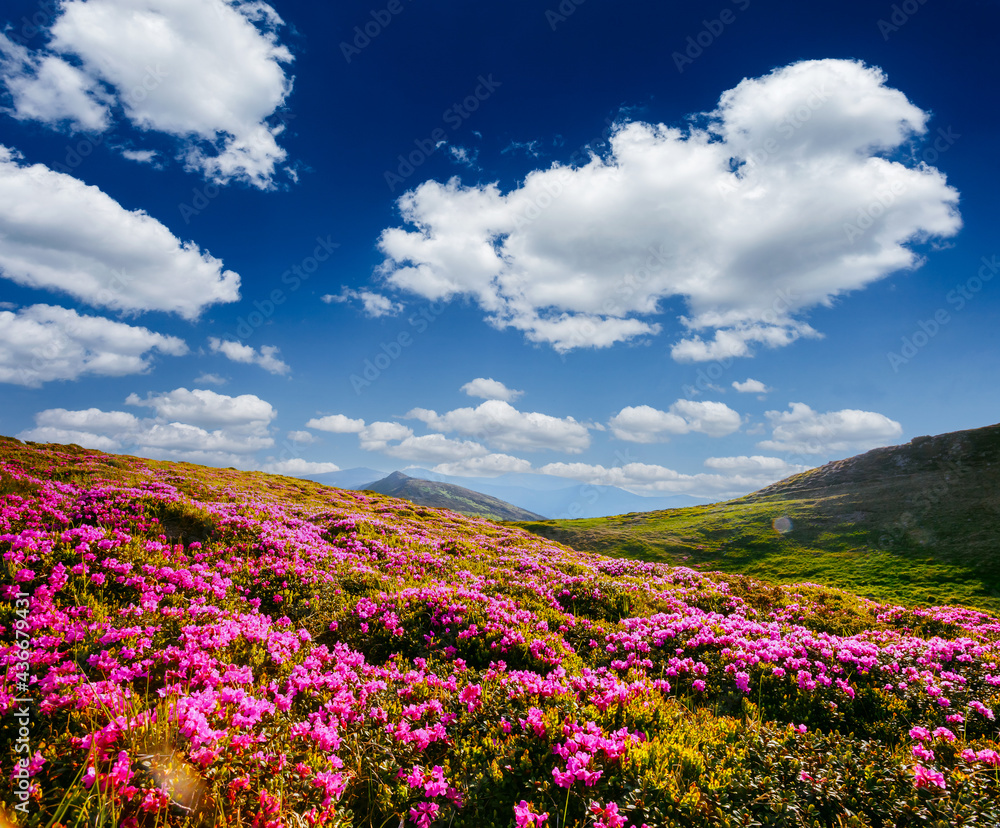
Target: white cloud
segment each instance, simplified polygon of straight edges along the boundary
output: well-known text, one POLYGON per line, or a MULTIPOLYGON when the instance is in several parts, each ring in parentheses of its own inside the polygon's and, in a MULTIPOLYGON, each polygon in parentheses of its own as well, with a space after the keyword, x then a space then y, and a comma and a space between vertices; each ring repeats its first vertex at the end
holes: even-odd
POLYGON ((902 435, 902 425, 884 415, 874 412, 851 409, 821 413, 814 411, 805 403, 790 403, 788 411, 769 411, 765 414, 772 428, 772 439, 760 442, 757 447, 765 450, 791 452, 810 455, 823 455, 851 453, 889 445, 902 435))
POLYGON ((501 150, 501 154, 521 152, 530 157, 536 158, 542 155, 539 140, 530 140, 525 142, 512 141, 508 146, 501 150))
POLYGON ((480 456, 475 456, 436 465, 432 470, 438 473, 459 476, 474 476, 493 477, 509 473, 522 473, 531 471, 531 465, 529 461, 506 454, 493 453, 480 456))
POLYGON ((11 41, 0 33, 0 80, 5 84, 12 98, 13 108, 7 112, 18 120, 37 120, 56 126, 63 124, 76 131, 102 132, 110 125, 109 97, 95 80, 85 72, 55 55, 32 55, 26 48, 11 41))
POLYGON ((84 375, 120 376, 146 372, 152 365, 152 351, 175 356, 186 354, 188 349, 183 340, 101 317, 80 315, 74 310, 48 305, 34 305, 15 311, 0 311, 0 382, 39 387, 42 383, 55 380, 73 380, 84 375))
POLYGON ((324 303, 346 303, 352 300, 360 301, 365 315, 371 318, 378 318, 386 316, 395 316, 403 310, 403 305, 394 301, 383 295, 367 290, 355 290, 343 287, 340 294, 326 294, 320 298, 324 303))
POLYGON ((195 379, 194 383, 197 385, 224 385, 228 380, 220 375, 209 373, 204 373, 195 379))
POLYGON ((807 466, 761 462, 772 458, 715 458, 720 463, 714 467, 726 473, 709 473, 687 474, 659 465, 634 462, 612 467, 579 463, 553 463, 540 467, 537 472, 564 477, 593 485, 607 485, 620 487, 639 494, 688 494, 701 497, 727 498, 740 496, 770 484, 791 474, 806 470, 807 466))
POLYGON ((524 395, 524 391, 507 388, 502 382, 489 378, 476 378, 463 385, 460 390, 469 396, 490 400, 500 400, 506 402, 512 402, 524 395))
POLYGON ((181 388, 170 392, 147 395, 145 401, 132 393, 125 402, 130 405, 152 407, 158 416, 142 419, 123 411, 48 409, 35 414, 36 427, 18 434, 20 439, 44 442, 74 443, 107 451, 124 451, 152 458, 252 468, 257 466, 252 454, 275 444, 266 427, 276 414, 269 403, 252 395, 228 397, 209 391, 191 391, 181 388))
POLYGON ((299 458, 277 461, 270 457, 267 462, 261 466, 261 470, 268 473, 296 477, 334 472, 339 471, 340 467, 333 463, 309 461, 299 458))
POLYGON ((302 444, 312 444, 319 441, 314 435, 307 431, 301 430, 288 431, 287 438, 295 443, 302 444))
POLYGON ((195 319, 209 305, 239 300, 240 276, 223 268, 221 261, 200 250, 193 242, 181 242, 164 225, 140 210, 129 211, 99 189, 41 165, 22 165, 16 153, 0 144, 0 275, 24 286, 64 292, 88 304, 123 311, 157 310, 176 313, 187 319, 195 319))
POLYGON ((745 382, 733 381, 732 386, 737 392, 744 393, 756 393, 763 394, 767 393, 771 390, 762 382, 756 379, 748 378, 745 382))
POLYGON ((365 427, 365 421, 362 419, 355 419, 349 418, 342 414, 335 414, 317 418, 313 418, 307 421, 306 427, 328 432, 337 433, 360 433, 365 427))
POLYGON ((400 443, 381 449, 387 455, 420 463, 441 463, 461 461, 476 457, 484 457, 489 453, 483 446, 475 442, 450 439, 440 434, 417 436, 406 436, 400 443))
POLYGON ((259 352, 251 346, 230 340, 224 340, 214 337, 208 339, 210 348, 213 353, 221 353, 230 360, 240 363, 257 365, 270 373, 282 375, 288 373, 290 367, 276 356, 280 350, 275 346, 262 346, 259 352))
POLYGON ((642 443, 664 442, 671 435, 699 432, 716 437, 728 435, 739 429, 741 418, 737 412, 720 402, 701 402, 681 399, 671 405, 669 411, 662 411, 647 405, 631 406, 623 409, 608 422, 614 436, 623 440, 642 443))
POLYGON ((620 123, 612 135, 608 152, 577 167, 555 165, 528 173, 522 185, 504 194, 496 184, 464 186, 457 180, 425 182, 398 200, 405 226, 384 230, 378 243, 386 258, 377 275, 391 285, 435 301, 471 296, 494 327, 521 329, 531 341, 551 343, 556 350, 604 346, 657 332, 661 301, 677 296, 688 305, 672 355, 680 361, 752 355, 754 346, 778 347, 817 333, 801 318, 810 309, 921 262, 913 244, 954 235, 959 228, 958 195, 936 168, 895 159, 926 130, 927 115, 888 85, 881 70, 850 60, 803 61, 742 82, 722 95, 716 109, 682 129, 640 122, 620 123))
POLYGON ((166 133, 179 139, 181 155, 188 166, 220 184, 236 179, 263 189, 272 188, 276 169, 287 156, 276 140, 284 127, 268 124, 292 89, 282 65, 293 61, 290 51, 279 43, 277 33, 283 22, 271 6, 263 2, 228 2, 224 0, 65 0, 51 28, 47 51, 34 55, 8 48, 0 76, 13 96, 15 117, 37 120, 55 127, 68 121, 73 127, 101 130, 108 126, 110 107, 118 108, 137 129, 166 133), (72 58, 80 67, 71 66, 63 57, 72 58))
MULTIPOLYGON (((737 329, 716 330, 712 338, 707 341, 696 335, 680 340, 671 347, 671 356, 678 362, 724 361, 732 358, 754 356, 753 344, 763 344, 770 348, 787 346, 800 338, 823 338, 821 334, 805 323, 784 318, 782 325, 743 324, 737 329)), ((776 314, 763 311, 768 318, 777 319, 776 314)))
POLYGON ((433 469, 441 473, 461 475, 478 474, 493 476, 510 471, 527 471, 531 467, 529 462, 508 455, 491 453, 478 442, 450 439, 439 433, 415 436, 411 428, 395 422, 381 421, 368 424, 362 419, 351 419, 340 413, 310 420, 306 424, 308 428, 337 433, 357 433, 360 447, 367 451, 377 451, 389 456, 423 464, 436 464, 433 469))
POLYGON ((432 410, 417 408, 410 411, 405 417, 421 420, 432 430, 440 432, 453 432, 470 437, 502 450, 534 450, 547 449, 577 454, 590 446, 590 436, 586 427, 571 417, 559 418, 536 412, 522 413, 503 400, 489 400, 474 408, 459 408, 441 415, 432 410))
POLYGON ((453 145, 449 147, 449 154, 452 161, 459 164, 472 168, 478 168, 478 150, 453 145))
POLYGON ((808 470, 809 466, 798 464, 792 464, 781 458, 757 455, 749 456, 716 457, 709 457, 704 462, 705 467, 735 474, 759 474, 776 475, 775 479, 779 479, 808 470))
POLYGON ((155 164, 158 160, 158 152, 151 150, 141 150, 123 149, 122 154, 126 159, 134 161, 138 163, 151 164, 155 164))
POLYGON ((182 387, 172 391, 163 393, 148 393, 144 399, 133 393, 127 397, 126 404, 135 406, 152 408, 160 418, 169 421, 176 421, 204 426, 225 426, 255 433, 262 433, 277 414, 271 404, 251 393, 234 397, 220 394, 206 389, 189 390, 182 387))
POLYGON ((366 425, 359 433, 359 444, 362 449, 370 451, 386 451, 390 441, 404 440, 414 434, 410 428, 397 423, 380 421, 366 425))

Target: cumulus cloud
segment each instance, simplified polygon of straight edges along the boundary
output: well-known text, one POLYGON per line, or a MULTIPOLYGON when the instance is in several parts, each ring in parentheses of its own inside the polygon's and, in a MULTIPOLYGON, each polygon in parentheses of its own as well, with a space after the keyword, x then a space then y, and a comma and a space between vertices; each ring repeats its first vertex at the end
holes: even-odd
POLYGON ((360 433, 365 427, 365 421, 362 419, 353 419, 341 414, 335 414, 317 418, 313 418, 307 421, 306 427, 333 433, 360 433))
POLYGON ((396 422, 376 421, 365 426, 358 432, 360 448, 370 451, 384 451, 389 448, 389 443, 393 441, 401 441, 412 436, 414 432, 409 428, 396 422))
POLYGON ((254 364, 273 374, 283 375, 289 372, 291 367, 277 357, 279 350, 276 346, 262 346, 259 352, 251 346, 234 341, 210 337, 208 341, 212 353, 221 353, 229 359, 236 362, 247 364, 254 364))
POLYGON ((507 388, 502 382, 489 378, 476 378, 463 385, 460 390, 470 396, 490 400, 499 400, 510 403, 523 396, 524 392, 507 388))
POLYGON ((608 485, 621 487, 633 492, 646 495, 683 493, 703 497, 729 498, 739 496, 763 487, 798 471, 804 471, 809 467, 784 463, 769 463, 770 458, 714 458, 719 464, 712 466, 722 473, 708 473, 686 474, 661 465, 632 462, 613 467, 580 463, 552 463, 537 469, 541 473, 555 475, 594 485, 608 485))
POLYGON ((158 152, 151 150, 141 150, 123 149, 122 156, 129 160, 145 164, 157 164, 158 160, 158 152))
POLYGON ((334 472, 339 471, 340 467, 333 463, 325 462, 308 461, 301 458, 293 458, 279 461, 270 457, 261 467, 261 470, 268 473, 296 477, 334 472))
POLYGON ((410 411, 405 417, 423 421, 430 429, 440 432, 453 432, 476 439, 501 450, 536 450, 547 449, 577 454, 590 446, 590 436, 587 428, 572 417, 560 418, 536 412, 521 412, 503 400, 489 400, 474 408, 459 408, 441 415, 432 410, 417 408, 410 411))
POLYGON ((300 444, 311 444, 316 442, 319 440, 312 433, 302 430, 295 430, 288 432, 287 437, 290 441, 300 444))
POLYGON ((73 310, 49 305, 35 305, 15 311, 0 310, 0 382, 36 387, 53 380, 74 380, 85 375, 120 376, 147 372, 153 363, 153 352, 176 356, 188 353, 187 345, 179 338, 158 334, 147 329, 98 317, 82 315, 73 310))
POLYGON ((0 275, 24 286, 64 292, 92 306, 130 312, 156 310, 175 313, 187 319, 195 319, 209 305, 238 301, 240 277, 192 242, 181 242, 161 223, 140 210, 128 210, 98 188, 41 165, 23 165, 15 152, 0 144, 0 275))
POLYGON ((478 150, 453 145, 449 147, 449 157, 455 163, 472 168, 478 168, 478 150))
POLYGON ((322 301, 328 304, 333 303, 347 303, 353 301, 361 301, 363 313, 370 318, 378 318, 386 316, 395 316, 403 310, 403 305, 394 301, 383 295, 369 290, 355 290, 344 287, 340 294, 327 294, 321 297, 322 301))
POLYGON ((144 400, 132 393, 125 402, 130 405, 154 408, 156 417, 140 418, 129 412, 96 409, 70 410, 61 408, 47 409, 35 414, 36 427, 19 433, 19 439, 42 442, 73 443, 105 451, 126 452, 145 457, 248 468, 257 467, 252 454, 275 444, 266 427, 276 414, 269 403, 253 395, 229 397, 212 392, 180 388, 170 392, 148 395, 144 400))
POLYGON ((385 258, 378 275, 391 286, 437 301, 470 296, 494 327, 521 329, 528 339, 565 351, 578 347, 604 347, 658 331, 661 302, 677 296, 688 308, 672 327, 682 332, 671 353, 680 362, 752 355, 757 346, 779 347, 816 333, 802 317, 811 309, 922 261, 914 245, 958 232, 957 192, 939 171, 905 156, 910 145, 926 132, 928 115, 890 85, 881 70, 850 60, 813 60, 788 65, 724 91, 714 111, 695 117, 685 129, 634 121, 617 124, 605 154, 574 167, 557 164, 530 172, 519 187, 503 193, 497 184, 464 185, 457 179, 425 182, 397 201, 406 226, 384 229, 378 244, 385 258))
POLYGON ((744 393, 758 393, 762 394, 767 393, 771 390, 762 382, 756 379, 748 378, 745 382, 733 381, 732 386, 737 392, 744 393))
POLYGON ((427 465, 435 464, 433 470, 444 474, 496 476, 511 471, 529 471, 531 466, 530 462, 506 454, 492 453, 480 443, 474 441, 451 439, 439 433, 416 436, 409 427, 396 422, 380 421, 366 424, 363 419, 352 419, 340 413, 310 420, 306 424, 308 428, 336 433, 357 433, 360 447, 365 450, 381 452, 385 455, 427 465))
POLYGON ((903 433, 901 424, 879 413, 852 409, 819 413, 803 403, 790 403, 788 411, 769 411, 764 413, 772 428, 772 439, 757 443, 758 448, 771 451, 779 451, 810 455, 847 454, 893 444, 903 433))
POLYGON ((757 474, 776 475, 777 480, 807 470, 810 466, 798 464, 793 464, 781 458, 758 455, 748 456, 742 455, 726 457, 709 457, 703 462, 706 467, 720 471, 736 474, 757 474))
POLYGON ((203 373, 197 377, 194 381, 196 385, 226 385, 227 379, 219 375, 211 373, 203 373))
POLYGON ((462 461, 475 457, 482 457, 488 454, 487 450, 481 445, 475 442, 450 439, 440 434, 432 434, 420 436, 407 436, 397 444, 384 447, 384 453, 391 456, 425 464, 462 461))
POLYGON ((451 462, 441 463, 433 467, 433 471, 443 474, 459 476, 470 476, 493 477, 509 473, 523 473, 531 471, 531 465, 529 461, 506 454, 493 453, 485 455, 470 457, 451 462))
POLYGON ((65 0, 50 30, 47 49, 34 54, 7 41, 3 48, 0 76, 12 98, 14 118, 35 120, 56 127, 67 124, 72 128, 102 131, 110 127, 112 115, 120 112, 137 129, 160 132, 176 137, 186 165, 218 183, 240 180, 262 189, 273 187, 276 170, 287 154, 276 142, 284 127, 274 122, 292 87, 283 67, 294 59, 277 35, 283 22, 271 6, 263 2, 228 2, 224 0, 65 0))
POLYGON ((13 42, 0 33, 0 78, 11 97, 12 107, 6 111, 16 119, 41 121, 56 126, 64 125, 74 131, 103 132, 110 124, 110 97, 90 75, 56 55, 33 55, 24 47, 13 42))
POLYGON ((127 397, 126 404, 135 406, 152 408, 160 418, 205 426, 223 425, 232 428, 238 428, 260 434, 277 414, 274 408, 266 401, 250 393, 234 397, 225 395, 206 389, 189 390, 182 387, 169 392, 147 394, 144 399, 133 393, 127 397))
POLYGON ((742 419, 737 412, 720 402, 701 402, 681 399, 672 404, 667 412, 646 405, 630 406, 623 409, 609 421, 612 434, 619 439, 642 443, 653 443, 668 440, 670 435, 699 432, 716 437, 728 435, 739 429, 742 419))

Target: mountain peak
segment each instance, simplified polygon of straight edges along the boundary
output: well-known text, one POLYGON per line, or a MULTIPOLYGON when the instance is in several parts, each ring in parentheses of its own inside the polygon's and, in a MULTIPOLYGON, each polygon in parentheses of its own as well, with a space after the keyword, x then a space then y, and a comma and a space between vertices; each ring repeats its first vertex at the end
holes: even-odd
POLYGON ((518 507, 497 498, 456 485, 411 477, 400 471, 396 471, 386 477, 362 487, 363 489, 407 500, 418 505, 448 509, 461 513, 477 515, 498 520, 519 521, 541 519, 539 514, 518 507))
POLYGON ((399 470, 393 472, 381 480, 380 482, 387 483, 403 483, 413 478, 399 470))

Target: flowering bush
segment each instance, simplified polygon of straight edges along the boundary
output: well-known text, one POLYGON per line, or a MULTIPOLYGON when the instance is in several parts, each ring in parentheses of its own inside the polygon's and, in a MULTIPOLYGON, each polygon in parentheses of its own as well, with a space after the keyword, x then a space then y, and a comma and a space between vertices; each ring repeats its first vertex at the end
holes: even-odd
POLYGON ((1000 622, 968 609, 890 607, 811 585, 783 587, 577 552, 495 523, 296 480, 0 441, 0 546, 5 568, 0 605, 0 743, 7 768, 0 791, 6 812, 20 825, 459 826, 844 826, 1000 824, 1000 759, 995 712, 1000 706, 1000 622), (17 716, 28 699, 31 714, 26 742, 17 716))

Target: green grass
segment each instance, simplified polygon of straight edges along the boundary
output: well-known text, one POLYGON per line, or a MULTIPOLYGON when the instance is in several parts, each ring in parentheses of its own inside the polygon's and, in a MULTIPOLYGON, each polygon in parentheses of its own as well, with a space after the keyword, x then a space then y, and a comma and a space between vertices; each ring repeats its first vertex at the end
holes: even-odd
MULTIPOLYGON (((1000 592, 993 558, 974 565, 966 556, 955 556, 911 540, 912 533, 887 532, 875 522, 857 514, 852 503, 840 496, 768 501, 740 500, 687 508, 592 519, 535 521, 516 524, 523 528, 575 548, 641 560, 689 566, 704 571, 749 575, 777 584, 812 582, 844 589, 863 596, 904 605, 953 604, 1000 613, 1000 592), (779 517, 791 520, 791 529, 783 534, 773 527, 779 517)), ((954 533, 958 527, 944 527, 954 533)))

